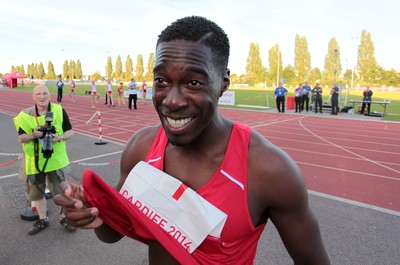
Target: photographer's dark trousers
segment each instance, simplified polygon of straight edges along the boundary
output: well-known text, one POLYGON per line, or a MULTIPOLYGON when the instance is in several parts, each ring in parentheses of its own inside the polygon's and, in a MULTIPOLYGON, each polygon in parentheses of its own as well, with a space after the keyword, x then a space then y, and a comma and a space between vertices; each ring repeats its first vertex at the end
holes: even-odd
POLYGON ((302 95, 302 110, 303 112, 305 108, 308 113, 309 107, 309 96, 307 95, 302 95))
POLYGON ((297 96, 296 98, 295 96, 295 112, 301 112, 302 102, 302 98, 301 96, 297 96))
POLYGON ((315 104, 315 112, 316 114, 319 110, 320 113, 322 113, 322 96, 320 95, 316 95, 315 104))
POLYGON ((58 88, 57 98, 57 102, 61 102, 62 100, 63 92, 63 88, 58 88))
POLYGON ((133 103, 134 109, 137 109, 137 94, 129 94, 128 104, 128 108, 131 109, 132 107, 132 101, 133 99, 133 103))
POLYGON ((279 96, 281 97, 277 97, 276 100, 276 104, 278 112, 285 112, 285 96, 279 96))
POLYGON ((332 96, 331 100, 332 110, 331 114, 336 115, 338 114, 339 107, 338 106, 338 97, 332 96))
POLYGON ((108 95, 106 90, 105 97, 105 105, 109 104, 108 103, 108 95))
POLYGON ((371 104, 369 101, 364 101, 362 104, 362 105, 361 109, 360 114, 364 114, 365 109, 366 105, 367 107, 368 114, 370 114, 370 110, 371 104))

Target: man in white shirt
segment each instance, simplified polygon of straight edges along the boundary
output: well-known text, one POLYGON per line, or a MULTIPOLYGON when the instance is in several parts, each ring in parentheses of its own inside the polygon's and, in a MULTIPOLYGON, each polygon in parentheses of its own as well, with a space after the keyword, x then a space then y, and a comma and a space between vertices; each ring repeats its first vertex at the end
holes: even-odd
POLYGON ((128 92, 129 96, 128 103, 128 107, 131 111, 132 105, 132 101, 133 99, 133 103, 134 109, 137 109, 137 93, 138 93, 137 89, 137 85, 134 79, 135 78, 131 78, 131 82, 128 85, 128 92))

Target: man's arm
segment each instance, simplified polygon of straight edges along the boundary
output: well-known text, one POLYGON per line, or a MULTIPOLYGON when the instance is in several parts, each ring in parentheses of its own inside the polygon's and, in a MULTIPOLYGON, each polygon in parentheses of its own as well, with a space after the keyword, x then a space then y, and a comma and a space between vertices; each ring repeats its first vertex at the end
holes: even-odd
POLYGON ((310 209, 305 195, 303 196, 299 194, 301 196, 290 196, 294 198, 298 197, 299 201, 288 200, 285 204, 286 208, 282 207, 278 209, 269 209, 269 215, 271 220, 277 229, 286 248, 289 254, 292 258, 295 264, 313 264, 317 265, 326 264, 330 264, 328 257, 321 238, 318 222, 317 221, 310 209))
POLYGON ((32 133, 27 133, 20 129, 19 133, 18 140, 21 144, 24 143, 29 142, 35 139, 39 138, 43 136, 43 132, 39 131, 36 127, 32 133))
POLYGON ((323 265, 330 264, 328 256, 323 245, 319 228, 317 221, 308 205, 308 196, 307 192, 301 171, 290 157, 284 152, 263 139, 259 135, 252 138, 251 147, 249 154, 249 207, 255 226, 265 222, 269 218, 275 225, 288 252, 295 264, 323 265), (252 203, 258 206, 251 205, 252 203))

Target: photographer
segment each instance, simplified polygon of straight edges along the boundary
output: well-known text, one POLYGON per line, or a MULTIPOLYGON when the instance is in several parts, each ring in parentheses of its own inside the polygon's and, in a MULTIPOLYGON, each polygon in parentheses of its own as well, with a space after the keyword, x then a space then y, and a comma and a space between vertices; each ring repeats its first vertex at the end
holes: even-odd
MULTIPOLYGON (((48 227, 49 221, 47 216, 45 192, 46 178, 47 175, 47 183, 53 197, 57 194, 61 194, 60 183, 65 180, 69 164, 69 159, 67 154, 65 141, 71 138, 74 133, 68 117, 64 109, 58 104, 51 104, 49 91, 47 87, 43 85, 39 85, 34 88, 32 97, 35 105, 20 112, 14 119, 14 124, 19 135, 18 140, 22 145, 26 163, 21 166, 25 168, 26 177, 28 200, 35 203, 39 218, 28 232, 29 235, 33 235, 48 227)), ((74 228, 66 224, 65 217, 61 216, 60 223, 69 231, 74 231, 74 228)))
POLYGON ((364 112, 367 105, 368 116, 369 114, 370 116, 370 110, 372 98, 373 93, 371 89, 370 91, 370 87, 371 86, 367 85, 365 90, 363 92, 363 100, 362 107, 360 113, 360 114, 364 114, 364 112))
POLYGON ((330 92, 331 96, 331 106, 332 108, 331 115, 338 115, 339 108, 338 105, 339 89, 336 83, 335 83, 333 87, 330 92))
POLYGON ((315 113, 318 113, 318 110, 321 114, 322 112, 322 89, 319 83, 316 83, 316 85, 314 89, 312 91, 314 98, 314 103, 315 113))

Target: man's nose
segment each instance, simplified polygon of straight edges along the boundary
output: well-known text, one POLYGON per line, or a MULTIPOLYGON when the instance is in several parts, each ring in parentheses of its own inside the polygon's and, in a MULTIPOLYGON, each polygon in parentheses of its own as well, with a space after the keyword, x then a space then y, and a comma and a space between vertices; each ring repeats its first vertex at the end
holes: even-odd
POLYGON ((178 85, 175 85, 171 87, 171 88, 168 92, 164 100, 163 99, 163 104, 167 106, 168 108, 173 109, 178 109, 187 106, 187 100, 185 97, 185 95, 184 88, 179 87, 178 85))

